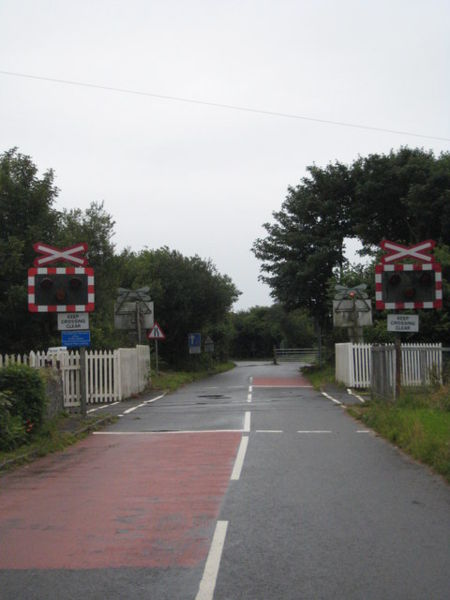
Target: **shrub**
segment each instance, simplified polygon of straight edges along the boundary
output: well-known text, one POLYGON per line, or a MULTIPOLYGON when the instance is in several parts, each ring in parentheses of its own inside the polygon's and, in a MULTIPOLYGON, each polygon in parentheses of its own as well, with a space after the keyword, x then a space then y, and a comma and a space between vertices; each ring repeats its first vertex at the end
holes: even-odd
POLYGON ((28 433, 36 431, 42 423, 44 418, 46 403, 45 385, 38 371, 26 365, 14 364, 6 367, 0 370, 0 392, 8 392, 11 405, 10 404, 8 411, 12 417, 19 417, 28 433))
POLYGON ((21 417, 17 415, 13 416, 9 411, 12 405, 11 396, 8 392, 0 392, 0 451, 7 451, 12 450, 23 443, 25 441, 26 437, 25 427, 21 417))

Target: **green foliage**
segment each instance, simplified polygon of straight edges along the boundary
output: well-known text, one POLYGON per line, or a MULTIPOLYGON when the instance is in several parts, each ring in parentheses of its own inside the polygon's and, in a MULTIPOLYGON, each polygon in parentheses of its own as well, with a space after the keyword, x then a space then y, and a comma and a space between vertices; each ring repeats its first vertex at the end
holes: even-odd
MULTIPOLYGON (((443 265, 444 293, 444 311, 421 311, 421 332, 410 341, 428 341, 436 339, 450 344, 450 303, 448 282, 450 278, 450 154, 444 153, 436 158, 433 153, 418 149, 401 148, 386 155, 375 154, 358 159, 348 166, 337 162, 324 168, 308 167, 308 174, 296 188, 290 188, 280 211, 274 213, 274 222, 264 224, 268 236, 254 241, 253 252, 262 262, 262 279, 271 286, 273 296, 289 308, 305 308, 315 317, 324 329, 331 326, 331 304, 330 283, 354 284, 368 282, 369 297, 374 297, 373 264, 366 270, 362 267, 349 267, 344 257, 344 238, 358 238, 364 246, 363 254, 374 256, 380 253, 379 244, 384 237, 407 245, 433 238, 438 244, 436 255, 443 265)), ((386 336, 381 325, 367 334, 377 341, 383 341, 386 336)), ((385 320, 384 313, 376 315, 385 320)))
POLYGON ((53 207, 58 191, 53 184, 53 171, 48 171, 40 178, 32 160, 13 149, 0 155, 0 218, 2 225, 0 236, 0 353, 25 352, 60 345, 60 335, 56 328, 56 314, 29 314, 27 303, 27 271, 35 258, 33 244, 38 241, 62 247, 81 242, 87 242, 89 263, 95 271, 95 311, 90 314, 92 348, 112 348, 137 343, 128 334, 114 329, 114 305, 117 287, 133 288, 149 284, 161 326, 167 333, 167 341, 160 345, 162 357, 172 364, 181 364, 188 361, 187 336, 189 332, 201 332, 204 338, 209 334, 215 342, 215 359, 225 358, 229 354, 230 330, 227 326, 229 310, 239 293, 228 276, 219 274, 211 261, 205 261, 196 256, 188 258, 175 251, 164 248, 136 253, 126 250, 117 256, 112 239, 114 232, 114 221, 104 208, 103 203, 94 202, 85 210, 78 209, 58 211, 53 207))
POLYGON ((111 216, 105 211, 103 203, 92 202, 85 212, 79 209, 65 210, 60 214, 59 231, 55 233, 54 242, 62 247, 73 245, 80 242, 86 242, 88 246, 88 255, 89 265, 94 269, 95 279, 95 310, 90 316, 91 344, 93 349, 111 348, 118 347, 122 341, 122 334, 115 330, 113 321, 114 307, 114 301, 116 297, 116 288, 120 285, 119 274, 117 270, 118 260, 115 254, 112 240, 115 224, 111 216))
POLYGON ((316 342, 312 320, 304 310, 287 311, 279 304, 268 307, 257 306, 245 311, 240 311, 234 314, 232 318, 234 333, 232 347, 232 357, 237 358, 268 358, 273 356, 273 347, 312 347, 316 342))
POLYGON ((219 274, 212 262, 203 260, 198 256, 186 257, 177 251, 164 247, 156 250, 147 249, 139 253, 124 251, 120 257, 119 265, 121 286, 129 289, 150 286, 150 294, 155 304, 156 319, 166 335, 165 341, 159 344, 159 350, 163 359, 173 366, 190 368, 194 363, 188 353, 188 333, 201 332, 203 341, 207 335, 213 336, 218 356, 226 356, 228 340, 223 328, 232 305, 240 294, 228 276, 219 274))
POLYGON ((304 307, 314 316, 321 319, 329 312, 326 297, 327 284, 336 266, 344 264, 344 239, 351 226, 349 219, 349 210, 353 187, 349 171, 344 165, 337 163, 324 168, 308 167, 309 177, 302 178, 302 182, 297 188, 289 188, 289 193, 282 206, 281 211, 273 213, 275 224, 266 223, 264 226, 268 233, 267 237, 256 240, 253 247, 254 255, 263 261, 261 269, 266 274, 260 278, 272 287, 272 295, 289 309, 304 307))
POLYGON ((49 321, 30 314, 27 305, 27 270, 32 264, 34 257, 33 243, 40 241, 51 241, 58 224, 58 214, 53 207, 58 191, 53 182, 54 176, 51 169, 39 177, 35 166, 29 157, 18 153, 16 148, 0 154, 0 220, 2 224, 0 231, 0 352, 20 352, 35 348, 41 348, 43 341, 51 339, 51 327, 49 321))
POLYGON ((377 245, 384 238, 407 244, 432 239, 441 244, 450 244, 450 154, 443 154, 436 158, 433 153, 418 149, 401 148, 398 152, 391 151, 388 155, 373 154, 355 161, 351 167, 352 178, 354 183, 352 210, 352 231, 366 246, 377 245))
POLYGON ((363 407, 352 407, 351 413, 390 441, 403 449, 415 458, 429 465, 450 482, 450 430, 449 391, 447 387, 436 392, 430 393, 419 391, 413 392, 409 391, 395 404, 383 402, 371 402, 363 407))
POLYGON ((26 436, 25 426, 20 415, 12 415, 10 411, 12 404, 11 394, 7 391, 0 391, 0 451, 8 451, 13 449, 24 443, 26 436))
POLYGON ((302 374, 307 377, 308 381, 313 385, 314 389, 318 390, 324 385, 328 383, 333 385, 335 382, 335 369, 334 364, 328 364, 322 367, 316 366, 317 365, 304 367, 302 369, 302 374))
POLYGON ((14 364, 0 369, 0 391, 9 393, 10 406, 7 407, 8 411, 12 417, 19 417, 26 428, 27 432, 34 432, 39 429, 43 421, 45 412, 46 402, 45 386, 38 370, 32 368, 25 365, 14 364))
POLYGON ((234 368, 234 363, 230 362, 223 362, 212 365, 208 368, 196 371, 179 371, 175 372, 169 371, 160 372, 160 375, 152 374, 152 389, 159 390, 164 390, 168 392, 172 392, 184 385, 204 378, 207 376, 228 371, 234 368))

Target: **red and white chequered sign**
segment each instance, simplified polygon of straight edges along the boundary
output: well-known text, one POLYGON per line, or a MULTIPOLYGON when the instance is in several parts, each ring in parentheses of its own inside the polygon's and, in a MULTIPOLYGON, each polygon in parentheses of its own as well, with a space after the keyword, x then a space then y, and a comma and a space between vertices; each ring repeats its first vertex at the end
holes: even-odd
POLYGON ((442 309, 442 268, 440 264, 434 262, 430 264, 379 264, 375 266, 376 298, 376 310, 382 310, 420 309, 442 309), (435 275, 435 300, 427 302, 385 302, 383 298, 382 275, 385 272, 398 272, 400 271, 434 271, 435 275))
POLYGON ((87 251, 88 247, 87 243, 81 243, 65 248, 59 248, 51 246, 42 242, 37 242, 32 246, 36 253, 43 255, 43 256, 35 258, 33 265, 36 267, 41 267, 57 262, 68 262, 80 267, 85 267, 88 263, 87 259, 81 255, 87 251))
POLYGON ((391 264, 397 261, 407 259, 412 259, 422 261, 430 264, 434 262, 435 260, 433 255, 429 254, 436 244, 434 240, 427 240, 411 246, 405 246, 398 243, 387 240, 383 240, 380 244, 381 248, 385 250, 389 253, 381 258, 382 264, 391 264))
POLYGON ((38 313, 61 312, 93 312, 95 307, 94 276, 94 270, 90 267, 51 267, 49 268, 30 268, 28 271, 28 303, 29 311, 38 313), (87 304, 79 305, 37 305, 35 297, 36 275, 87 275, 88 293, 87 304))

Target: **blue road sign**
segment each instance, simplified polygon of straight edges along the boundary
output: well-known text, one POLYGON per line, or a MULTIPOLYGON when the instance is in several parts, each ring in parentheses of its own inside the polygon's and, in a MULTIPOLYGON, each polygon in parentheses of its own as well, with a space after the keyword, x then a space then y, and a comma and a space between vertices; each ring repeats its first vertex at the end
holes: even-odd
POLYGON ((191 354, 196 353, 200 353, 201 351, 201 334, 199 333, 192 333, 188 334, 188 341, 189 351, 191 354))
POLYGON ((68 347, 77 347, 90 346, 90 331, 89 330, 85 331, 62 331, 62 345, 68 347))

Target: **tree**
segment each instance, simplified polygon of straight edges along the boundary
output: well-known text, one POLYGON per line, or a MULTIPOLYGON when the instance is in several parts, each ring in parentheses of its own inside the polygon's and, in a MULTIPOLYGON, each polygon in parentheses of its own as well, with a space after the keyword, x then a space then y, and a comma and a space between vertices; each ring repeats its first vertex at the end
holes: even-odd
POLYGON ((260 277, 272 287, 272 295, 289 308, 304 307, 322 324, 329 322, 330 304, 328 282, 337 270, 338 277, 345 268, 344 239, 356 237, 364 244, 364 253, 375 255, 380 242, 384 237, 407 245, 430 238, 436 240, 440 246, 450 245, 450 154, 443 154, 436 158, 433 153, 417 149, 402 148, 387 155, 372 155, 358 159, 348 167, 338 163, 324 168, 308 167, 308 175, 297 188, 289 188, 289 193, 280 211, 274 213, 275 222, 263 225, 269 235, 254 242, 253 251, 262 262, 260 277))
POLYGON ((215 331, 219 338, 214 340, 218 345, 216 349, 219 353, 223 351, 226 338, 221 327, 239 293, 229 276, 219 274, 212 262, 204 260, 197 256, 185 257, 180 252, 164 247, 156 250, 147 249, 136 254, 126 250, 121 254, 121 286, 129 289, 150 286, 150 294, 155 304, 156 318, 166 335, 166 341, 159 346, 162 355, 170 365, 186 365, 188 357, 187 335, 192 332, 200 332, 205 336, 215 331))
POLYGON ((78 209, 57 211, 54 206, 58 191, 53 182, 53 173, 50 169, 40 177, 32 160, 13 149, 0 155, 0 217, 3 225, 0 234, 0 353, 7 353, 46 349, 49 345, 60 345, 60 334, 56 329, 56 314, 33 314, 28 312, 27 291, 27 271, 35 258, 33 243, 40 241, 59 247, 65 247, 81 242, 87 242, 89 263, 95 270, 95 311, 89 316, 93 347, 115 347, 125 342, 127 335, 114 329, 114 304, 119 286, 129 288, 150 285, 162 326, 167 332, 167 342, 162 349, 168 361, 175 363, 187 358, 187 334, 195 330, 214 337, 218 356, 227 354, 231 333, 231 325, 227 328, 230 308, 240 294, 229 277, 218 273, 211 261, 205 261, 196 256, 188 258, 166 248, 154 251, 146 250, 137 254, 127 250, 117 256, 112 239, 114 232, 114 222, 102 203, 94 202, 85 210, 78 209))
POLYGON ((240 311, 232 315, 233 326, 234 330, 232 350, 233 358, 268 358, 272 356, 274 347, 309 347, 315 344, 314 326, 311 319, 304 310, 286 311, 281 304, 275 304, 270 307, 256 306, 244 311, 240 311))
POLYGON ((60 213, 59 230, 52 238, 56 244, 65 247, 82 242, 86 242, 88 246, 88 255, 89 265, 94 269, 95 283, 95 310, 90 316, 91 341, 93 347, 101 348, 117 346, 123 337, 114 328, 114 303, 116 296, 116 289, 119 285, 120 279, 117 270, 118 259, 115 254, 115 248, 112 241, 115 223, 111 215, 105 210, 103 202, 92 202, 88 208, 84 211, 80 209, 64 210, 60 213))
POLYGON ((354 182, 354 199, 352 203, 352 231, 347 234, 356 236, 367 246, 378 246, 383 238, 397 241, 406 245, 432 238, 439 244, 450 244, 450 154, 443 154, 437 159, 432 152, 426 152, 420 149, 401 148, 397 153, 392 151, 387 155, 373 154, 355 161, 352 166, 352 178, 354 182))
POLYGON ((40 315, 30 315, 27 306, 27 271, 34 259, 33 243, 41 240, 50 239, 58 225, 59 213, 53 208, 58 192, 54 184, 54 175, 52 170, 47 171, 39 178, 37 168, 29 157, 21 154, 14 148, 0 155, 0 217, 2 224, 0 232, 0 352, 23 352, 33 348, 42 348, 52 338, 51 325, 48 319, 42 319, 40 315))
POLYGON ((255 241, 253 248, 254 255, 263 261, 261 269, 266 274, 260 278, 272 287, 272 296, 285 305, 289 309, 304 307, 317 319, 322 320, 329 311, 326 294, 327 283, 335 267, 344 264, 344 238, 350 227, 350 211, 353 188, 349 169, 339 162, 324 169, 308 167, 309 177, 304 178, 301 184, 295 188, 289 188, 289 193, 280 211, 272 213, 276 222, 263 224, 269 235, 255 241))

